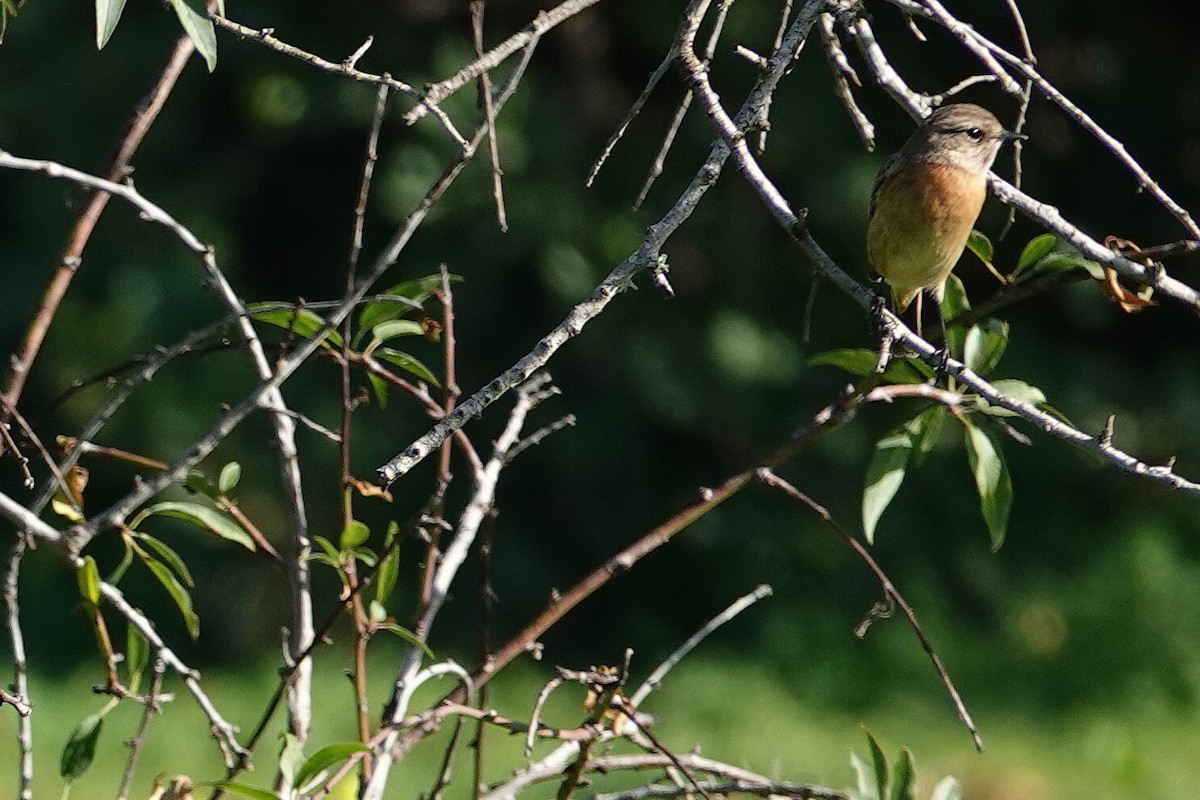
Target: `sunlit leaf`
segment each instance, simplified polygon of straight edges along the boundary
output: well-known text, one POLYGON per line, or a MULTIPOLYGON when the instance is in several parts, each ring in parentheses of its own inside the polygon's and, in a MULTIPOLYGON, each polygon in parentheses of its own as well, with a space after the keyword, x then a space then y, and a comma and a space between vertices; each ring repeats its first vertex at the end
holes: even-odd
POLYGON ((368 752, 370 748, 359 742, 332 743, 321 748, 306 760, 297 773, 292 784, 293 788, 300 788, 319 772, 344 761, 359 752, 368 752))
MULTIPOLYGON (((378 300, 365 305, 359 319, 360 336, 370 331, 382 322, 399 318, 421 308, 422 304, 442 286, 441 274, 432 274, 421 278, 396 284, 380 294, 394 296, 398 300, 378 300)), ((450 283, 461 282, 463 278, 457 275, 449 275, 450 283)))
POLYGON ((121 16, 126 0, 96 0, 97 49, 102 49, 109 40, 121 16))
POLYGON ((367 376, 375 396, 380 408, 386 408, 388 400, 388 384, 384 379, 372 373, 368 373, 367 376))
POLYGON ((880 800, 874 772, 870 764, 856 753, 852 751, 850 755, 851 766, 855 773, 856 783, 856 789, 852 794, 853 800, 880 800))
POLYGON ((237 522, 216 509, 196 503, 181 501, 165 501, 143 509, 131 522, 129 528, 136 530, 146 518, 155 515, 166 516, 182 520, 209 531, 223 538, 241 545, 252 552, 256 547, 251 537, 237 522))
POLYGON ((371 341, 364 352, 369 355, 384 342, 394 338, 406 336, 422 336, 425 328, 417 321, 406 319, 397 319, 378 324, 371 331, 371 341))
POLYGON ((367 541, 369 537, 369 528, 363 523, 357 520, 351 520, 344 528, 341 533, 339 539, 339 547, 342 551, 355 549, 367 541))
POLYGON ((184 30, 206 62, 209 72, 215 69, 217 58, 217 45, 215 33, 212 22, 188 6, 184 0, 168 0, 175 11, 184 30))
POLYGON ((221 494, 227 494, 237 486, 241 476, 241 467, 239 463, 234 460, 225 464, 220 473, 218 483, 218 489, 221 494))
POLYGON ((972 326, 967 332, 963 346, 963 360, 967 367, 981 375, 986 375, 994 369, 1005 352, 1009 338, 1009 327, 1007 323, 994 319, 987 319, 983 323, 972 326))
POLYGON ((988 432, 964 421, 967 432, 966 442, 969 464, 975 479, 981 505, 981 510, 989 531, 993 551, 998 550, 1003 545, 1012 499, 1012 489, 1010 476, 1000 448, 988 432))
POLYGON ((909 461, 918 442, 926 449, 933 443, 925 441, 930 428, 940 423, 939 415, 930 412, 940 409, 928 409, 888 432, 876 443, 874 453, 868 465, 864 485, 862 508, 864 535, 869 543, 873 543, 877 524, 884 511, 893 499, 904 479, 909 461))
POLYGON ((60 775, 69 783, 74 781, 86 772, 94 758, 97 741, 102 728, 103 717, 97 713, 85 718, 72 732, 63 750, 60 760, 60 775))
POLYGON ((289 786, 295 786, 295 780, 301 767, 304 762, 303 745, 295 735, 289 732, 285 732, 280 735, 283 741, 278 767, 280 776, 285 784, 289 786))
POLYGON ((977 230, 972 229, 969 234, 967 244, 967 248, 983 262, 991 266, 994 260, 994 248, 989 238, 984 234, 977 230))
POLYGON ((388 347, 380 347, 374 353, 375 357, 400 367, 411 374, 436 387, 440 387, 440 383, 429 369, 422 363, 410 355, 388 347))
POLYGON ((100 598, 100 579, 96 563, 92 556, 84 556, 83 563, 77 571, 76 575, 81 596, 92 606, 98 605, 100 598))
MULTIPOLYGON (((1047 399, 1041 389, 1018 379, 998 379, 992 384, 1001 394, 1014 400, 1035 406, 1041 406, 1047 399)), ((988 403, 984 398, 978 398, 979 411, 989 415, 1009 417, 1018 416, 1017 413, 1001 406, 988 403)))
POLYGON ((190 595, 184 586, 180 584, 171 570, 153 558, 144 558, 143 562, 155 576, 173 599, 180 611, 189 634, 194 639, 198 637, 199 631, 199 619, 193 609, 190 595))
POLYGON ((934 787, 929 800, 962 800, 962 790, 958 781, 953 776, 946 776, 934 787))
POLYGON ((331 328, 325 330, 326 324, 325 319, 307 309, 280 308, 277 303, 257 303, 248 305, 247 309, 252 319, 274 325, 297 335, 310 338, 321 332, 322 338, 322 346, 329 349, 331 345, 338 348, 342 347, 342 339, 339 333, 331 328))

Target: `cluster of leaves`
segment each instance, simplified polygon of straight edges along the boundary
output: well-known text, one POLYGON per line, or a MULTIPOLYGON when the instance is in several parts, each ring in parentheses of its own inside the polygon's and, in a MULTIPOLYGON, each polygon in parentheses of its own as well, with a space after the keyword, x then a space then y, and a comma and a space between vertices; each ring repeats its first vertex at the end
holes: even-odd
MULTIPOLYGON (((864 729, 870 755, 869 762, 857 753, 851 752, 851 763, 856 775, 856 786, 847 792, 851 800, 914 800, 916 769, 912 753, 904 747, 891 769, 882 749, 872 734, 864 729)), ((947 776, 937 783, 930 794, 930 800, 961 800, 962 794, 960 783, 953 776, 947 776)))
MULTIPOLYGON (((873 543, 878 522, 897 493, 910 468, 918 466, 940 441, 944 422, 949 416, 961 425, 968 466, 973 476, 993 549, 999 549, 1004 541, 1013 498, 1011 479, 1001 445, 1005 435, 1024 444, 1028 440, 1006 422, 1016 414, 968 391, 954 407, 938 403, 924 406, 878 439, 866 472, 862 504, 864 536, 873 543)), ((947 330, 947 347, 970 370, 985 377, 995 372, 1009 341, 1009 324, 991 317, 966 328, 952 325, 947 330)), ((1001 279, 1012 286, 1050 273, 1079 270, 1098 280, 1104 280, 1103 268, 1058 241, 1052 234, 1042 234, 1024 247, 1014 271, 1001 279)), ((874 373, 878 354, 866 349, 842 349, 815 356, 810 363, 837 366, 862 378, 874 373)), ((915 384, 937 380, 933 369, 916 358, 894 360, 880 378, 888 384, 915 384)), ((991 384, 1004 396, 1063 416, 1046 403, 1044 391, 1020 379, 992 379, 991 384)), ((940 311, 945 319, 954 320, 972 310, 960 280, 951 274, 940 311)), ((991 270, 992 246, 985 236, 973 231, 970 244, 972 250, 991 270)))
MULTIPOLYGON (((178 17, 183 29, 205 61, 210 72, 215 69, 217 57, 217 45, 214 27, 206 15, 195 10, 183 0, 166 0, 178 17)), ((96 20, 97 48, 102 49, 108 42, 116 28, 125 7, 126 0, 96 0, 96 20)), ((224 0, 217 0, 216 9, 217 13, 224 17, 225 9, 224 0)), ((0 0, 6 4, 12 0, 0 0)))

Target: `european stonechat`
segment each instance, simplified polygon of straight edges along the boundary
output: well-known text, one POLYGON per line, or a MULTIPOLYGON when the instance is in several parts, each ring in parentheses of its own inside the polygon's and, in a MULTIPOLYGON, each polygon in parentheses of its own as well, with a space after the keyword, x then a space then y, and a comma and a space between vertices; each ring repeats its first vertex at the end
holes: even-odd
POLYGON ((1004 142, 1027 137, 1006 130, 992 113, 975 104, 951 104, 935 110, 916 130, 902 148, 887 159, 874 181, 867 237, 868 257, 874 272, 890 285, 895 312, 902 313, 917 299, 917 327, 920 331, 921 291, 928 290, 940 306, 947 279, 961 255, 984 203, 988 172, 1004 142))

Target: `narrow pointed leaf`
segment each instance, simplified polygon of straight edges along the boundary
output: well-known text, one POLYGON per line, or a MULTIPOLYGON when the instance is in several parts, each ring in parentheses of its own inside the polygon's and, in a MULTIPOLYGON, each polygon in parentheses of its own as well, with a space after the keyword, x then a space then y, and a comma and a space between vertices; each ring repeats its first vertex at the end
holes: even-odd
POLYGON ((185 32, 192 41, 198 51, 204 59, 210 73, 215 69, 217 58, 217 42, 212 22, 187 5, 184 0, 170 0, 170 4, 175 11, 185 32))
POLYGON ((388 401, 388 384, 384 379, 372 373, 368 373, 367 376, 370 383, 377 402, 381 409, 386 409, 388 401))
POLYGON ((863 730, 868 742, 869 751, 871 756, 875 782, 876 796, 882 800, 887 797, 888 766, 886 757, 878 743, 871 733, 864 728, 863 730))
POLYGON ((1051 233, 1045 233, 1031 239, 1025 246, 1019 256, 1016 269, 1018 273, 1029 269, 1052 251, 1057 241, 1055 235, 1051 233))
POLYGON ((127 627, 127 638, 124 663, 128 676, 128 688, 131 693, 136 693, 143 673, 149 662, 149 649, 147 640, 131 623, 127 627))
POLYGON ((378 324, 371 330, 372 340, 364 352, 371 353, 383 343, 391 339, 406 336, 424 336, 424 329, 418 321, 406 319, 397 319, 378 324))
POLYGON ((216 788, 228 792, 251 798, 254 800, 278 800, 278 797, 273 793, 264 789, 233 781, 218 781, 212 784, 216 788))
MULTIPOLYGON (((971 307, 962 283, 958 276, 952 273, 948 278, 945 285, 945 291, 940 309, 944 320, 949 321, 970 310, 971 307)), ((967 332, 962 326, 956 325, 947 327, 947 335, 948 345, 952 354, 961 357, 964 351, 964 342, 967 332)))
POLYGON ((434 655, 432 651, 425 642, 421 641, 414 633, 403 627, 394 623, 384 623, 378 626, 382 630, 386 630, 393 633, 407 643, 415 648, 421 650, 430 660, 434 659, 434 655))
MULTIPOLYGON (((279 308, 277 303, 248 304, 247 308, 252 319, 276 326, 303 337, 310 338, 321 332, 325 327, 325 320, 314 312, 306 309, 279 308)), ((322 333, 322 346, 328 348, 332 345, 339 348, 342 346, 342 339, 339 333, 331 328, 322 333)))
POLYGON ((185 563, 177 552, 160 540, 147 534, 139 532, 135 534, 140 542, 154 553, 153 557, 162 562, 171 569, 184 585, 190 588, 194 587, 194 581, 185 563))
MULTIPOLYGON (((846 348, 827 351, 814 356, 807 362, 812 366, 826 365, 838 367, 853 375, 865 377, 874 373, 878 360, 878 352, 863 348, 846 348)), ((907 359, 893 359, 883 374, 884 383, 900 384, 921 383, 931 375, 924 375, 916 364, 921 364, 907 359)))
POLYGON ((981 509, 990 534, 993 552, 1001 547, 1005 538, 1008 519, 1012 501, 1011 479, 1000 448, 987 431, 967 423, 967 437, 966 441, 969 464, 975 479, 980 499, 981 509))
POLYGON ((915 767, 911 751, 904 747, 900 757, 893 768, 890 796, 889 800, 914 800, 915 767))
POLYGON ((376 576, 375 585, 375 600, 382 604, 386 603, 396 585, 399 569, 399 551, 397 547, 388 551, 380 566, 376 576))
POLYGON ((199 633, 199 619, 193 609, 190 595, 184 586, 180 584, 171 570, 153 558, 147 558, 142 560, 167 591, 176 604, 180 611, 189 634, 193 639, 197 638, 199 633))
POLYGON ((300 768, 304 761, 303 746, 295 735, 286 732, 282 734, 283 744, 278 766, 280 776, 286 785, 294 786, 296 777, 300 768))
POLYGON ((903 482, 916 442, 921 440, 927 427, 936 423, 935 416, 927 410, 888 432, 876 444, 874 453, 868 465, 864 485, 862 508, 864 534, 867 541, 873 543, 877 523, 903 482))
POLYGON ((108 42, 121 16, 126 0, 96 0, 97 48, 102 49, 108 42))
POLYGON ((440 387, 440 383, 430 370, 420 361, 408 354, 388 347, 380 347, 374 353, 375 357, 400 367, 411 374, 436 387, 440 387))
POLYGON ((880 800, 872 766, 858 754, 852 751, 850 755, 851 766, 855 773, 856 788, 851 794, 852 800, 880 800))
POLYGON ((359 742, 348 742, 331 744, 321 748, 306 760, 294 778, 293 788, 300 788, 319 772, 327 768, 340 763, 359 752, 367 752, 370 748, 359 742))
POLYGON ((70 784, 86 772, 93 760, 98 739, 103 723, 103 717, 97 713, 85 718, 72 732, 63 750, 60 760, 60 775, 70 784))
POLYGON ((216 509, 197 503, 182 501, 165 501, 143 509, 130 524, 130 528, 136 530, 146 518, 155 515, 165 516, 183 520, 253 551, 256 547, 251 537, 237 522, 216 509))
MULTIPOLYGON (((398 318, 420 309, 423 303, 442 286, 441 274, 432 274, 416 279, 396 284, 380 294, 394 296, 397 300, 383 300, 370 303, 365 306, 359 318, 360 334, 369 331, 382 322, 398 318)), ((448 277, 451 283, 463 281, 461 276, 452 274, 448 277)))
POLYGON ((77 571, 77 578, 80 594, 91 606, 99 605, 100 595, 100 578, 95 560, 90 555, 84 557, 83 564, 77 571))

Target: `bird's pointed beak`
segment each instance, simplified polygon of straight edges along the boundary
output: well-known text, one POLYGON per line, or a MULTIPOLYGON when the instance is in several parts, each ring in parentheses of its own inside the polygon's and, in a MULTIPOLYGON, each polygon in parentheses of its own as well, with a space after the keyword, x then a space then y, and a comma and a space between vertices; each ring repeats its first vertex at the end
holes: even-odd
POLYGON ((1025 134, 1005 130, 1002 135, 1002 139, 1005 141, 1026 141, 1029 137, 1025 134))

